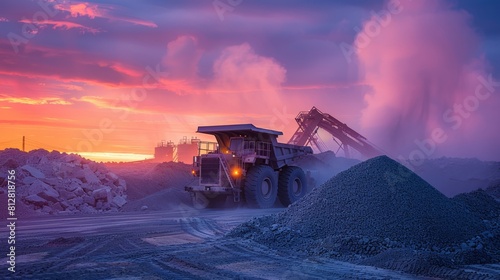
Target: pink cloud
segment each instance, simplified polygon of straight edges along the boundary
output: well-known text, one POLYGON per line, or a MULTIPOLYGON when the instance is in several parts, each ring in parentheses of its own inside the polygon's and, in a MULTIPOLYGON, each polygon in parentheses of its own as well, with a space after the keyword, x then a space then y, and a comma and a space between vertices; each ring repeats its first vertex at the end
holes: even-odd
MULTIPOLYGON (((73 4, 74 5, 69 4, 66 6, 66 10, 70 12, 72 17, 83 16, 87 16, 90 18, 100 17, 102 16, 98 9, 98 5, 86 3, 85 1, 85 3, 81 3, 73 4)), ((61 7, 61 5, 58 6, 64 9, 64 7, 61 7)))
MULTIPOLYGON (((445 1, 403 1, 402 5, 403 9, 400 14, 393 14, 391 20, 377 35, 372 37, 366 47, 358 49, 358 58, 363 68, 365 82, 372 86, 372 92, 365 96, 366 105, 362 117, 362 125, 372 141, 379 144, 395 156, 401 155, 405 158, 421 159, 422 157, 451 156, 491 158, 498 158, 500 154, 496 146, 500 141, 500 133, 491 120, 499 118, 494 104, 500 105, 498 98, 491 97, 488 101, 479 101, 479 107, 466 117, 459 116, 454 110, 455 104, 462 106, 465 101, 474 97, 475 90, 481 83, 477 77, 488 77, 485 64, 478 52, 479 39, 470 25, 470 16, 463 11, 451 10, 445 1), (426 151, 416 144, 431 138, 436 129, 444 131, 446 140, 441 143, 428 144, 426 151), (450 117, 461 118, 460 126, 456 120, 450 117), (448 119, 444 116, 448 112, 448 119)), ((358 39, 363 39, 370 30, 367 24, 362 33, 358 34, 358 39)))
POLYGON ((165 67, 166 76, 160 78, 159 85, 162 88, 178 94, 200 94, 249 93, 263 92, 271 96, 281 92, 286 76, 286 70, 277 62, 274 59, 256 54, 249 44, 245 43, 240 45, 232 46, 225 48, 213 64, 213 78, 209 79, 203 79, 198 76, 198 65, 203 53, 202 49, 198 46, 196 38, 189 36, 181 36, 176 39, 168 43, 166 54, 161 62, 165 67))
POLYGON ((144 26, 152 28, 157 28, 158 26, 156 23, 149 21, 139 19, 135 18, 128 17, 110 16, 107 17, 110 18, 110 19, 120 21, 131 23, 131 24, 144 26))
POLYGON ((249 44, 245 43, 240 45, 228 47, 224 50, 219 58, 215 62, 213 67, 214 73, 214 79, 212 86, 214 91, 227 92, 257 92, 262 91, 264 92, 275 93, 281 90, 281 86, 285 82, 286 76, 286 70, 272 58, 260 56, 253 51, 249 44))
MULTIPOLYGON (((144 70, 138 69, 131 65, 111 59, 102 58, 93 56, 81 51, 68 49, 56 49, 39 46, 33 44, 27 46, 22 54, 15 56, 7 56, 0 65, 0 74, 12 80, 19 80, 20 78, 35 79, 53 79, 56 81, 64 83, 81 82, 91 85, 97 85, 115 88, 119 87, 138 86, 142 85, 141 78, 144 74, 144 70)), ((8 50, 2 51, 2 47, 4 43, 0 40, 0 54, 4 53, 8 55, 8 50)), ((20 82, 17 84, 24 84, 20 82)))
POLYGON ((136 25, 140 25, 154 28, 158 27, 154 22, 148 21, 131 17, 121 16, 116 15, 114 12, 118 7, 112 5, 98 4, 91 4, 87 2, 74 2, 72 3, 64 3, 55 5, 55 8, 61 11, 69 12, 72 17, 87 17, 92 19, 96 18, 103 18, 131 23, 136 25))
MULTIPOLYGON (((47 25, 52 26, 53 29, 60 29, 64 30, 77 29, 81 30, 83 32, 87 32, 95 34, 96 33, 101 32, 97 29, 89 27, 79 24, 71 22, 65 21, 46 20, 41 23, 37 23, 37 25, 42 26, 42 27, 47 25)), ((26 23, 33 23, 32 21, 25 19, 24 19, 19 22, 26 23)))
POLYGON ((197 40, 192 36, 188 36, 184 35, 179 37, 175 40, 168 43, 167 48, 167 52, 162 62, 171 77, 180 78, 178 77, 187 78, 194 78, 197 76, 198 66, 202 53, 198 46, 197 40))
POLYGON ((60 83, 55 82, 57 83, 52 83, 48 85, 44 84, 43 85, 56 90, 60 90, 65 92, 68 91, 78 91, 80 92, 84 90, 85 89, 81 86, 72 84, 60 83))

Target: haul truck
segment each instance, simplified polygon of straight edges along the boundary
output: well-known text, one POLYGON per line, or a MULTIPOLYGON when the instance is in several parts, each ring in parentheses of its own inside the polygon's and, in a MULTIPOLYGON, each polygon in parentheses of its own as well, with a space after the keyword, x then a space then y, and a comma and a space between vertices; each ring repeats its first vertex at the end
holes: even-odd
POLYGON ((216 207, 226 202, 226 197, 231 196, 234 202, 246 201, 250 207, 267 208, 274 206, 277 197, 283 205, 287 206, 305 195, 308 189, 308 180, 303 170, 299 166, 294 166, 294 162, 297 158, 313 153, 312 147, 278 143, 277 138, 282 132, 255 127, 251 124, 236 124, 238 125, 199 126, 197 132, 214 135, 217 141, 217 149, 206 154, 194 157, 192 174, 197 178, 192 185, 186 186, 185 190, 191 193, 195 207, 201 208, 208 207, 216 207))

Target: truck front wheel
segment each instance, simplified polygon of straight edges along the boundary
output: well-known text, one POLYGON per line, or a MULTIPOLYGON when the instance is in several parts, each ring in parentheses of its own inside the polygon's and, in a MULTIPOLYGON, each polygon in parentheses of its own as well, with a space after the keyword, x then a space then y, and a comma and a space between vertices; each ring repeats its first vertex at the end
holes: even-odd
POLYGON ((303 171, 300 167, 292 166, 287 166, 280 172, 278 188, 278 197, 280 201, 285 207, 293 203, 304 196, 307 190, 307 182, 306 177, 303 171))
POLYGON ((273 206, 276 200, 278 190, 277 185, 277 177, 274 171, 271 167, 262 165, 258 165, 251 168, 248 172, 245 180, 245 184, 244 188, 246 200, 249 206, 253 207, 264 208, 269 208, 273 206))

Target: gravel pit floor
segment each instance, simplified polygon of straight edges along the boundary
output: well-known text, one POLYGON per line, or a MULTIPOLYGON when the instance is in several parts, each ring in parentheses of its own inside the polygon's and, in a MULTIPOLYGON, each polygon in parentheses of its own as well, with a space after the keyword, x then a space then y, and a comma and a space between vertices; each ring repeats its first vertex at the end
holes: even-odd
MULTIPOLYGON (((234 239, 220 238, 235 226, 251 218, 283 211, 279 208, 262 210, 243 209, 199 211, 187 208, 162 212, 134 212, 94 215, 38 217, 34 219, 20 219, 17 224, 16 249, 16 272, 12 273, 7 270, 6 258, 0 258, 0 279, 29 279, 429 279, 389 270, 337 261, 325 258, 307 258, 281 253, 255 242, 239 238, 234 239)), ((0 251, 7 252, 7 242, 1 242, 0 251)), ((0 231, 3 240, 8 233, 3 227, 0 231)), ((479 270, 492 269, 480 266, 467 269, 479 270)))

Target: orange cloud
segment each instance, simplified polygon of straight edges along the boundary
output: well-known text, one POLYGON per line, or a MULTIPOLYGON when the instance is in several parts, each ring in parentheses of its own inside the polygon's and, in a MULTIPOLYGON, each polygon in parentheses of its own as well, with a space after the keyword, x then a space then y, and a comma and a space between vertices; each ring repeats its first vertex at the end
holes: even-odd
POLYGON ((15 119, 17 120, 7 119, 0 119, 0 124, 9 124, 19 126, 23 126, 44 127, 52 127, 57 129, 64 128, 86 128, 87 126, 76 124, 76 122, 67 120, 55 119, 43 118, 47 120, 21 120, 15 119))
POLYGON ((135 112, 146 113, 146 114, 151 112, 146 109, 142 109, 138 108, 139 102, 131 100, 121 100, 119 96, 115 99, 112 99, 99 96, 83 96, 79 98, 73 98, 73 101, 77 101, 84 102, 91 104, 99 108, 106 109, 114 110, 118 112, 119 111, 135 112))
POLYGON ((26 97, 13 97, 5 95, 0 95, 0 102, 13 103, 23 104, 34 105, 71 105, 74 104, 63 99, 54 97, 30 98, 26 97))
POLYGON ((92 104, 97 107, 102 108, 113 108, 113 102, 110 100, 106 98, 99 96, 83 96, 79 98, 76 98, 73 100, 85 102, 92 104))

